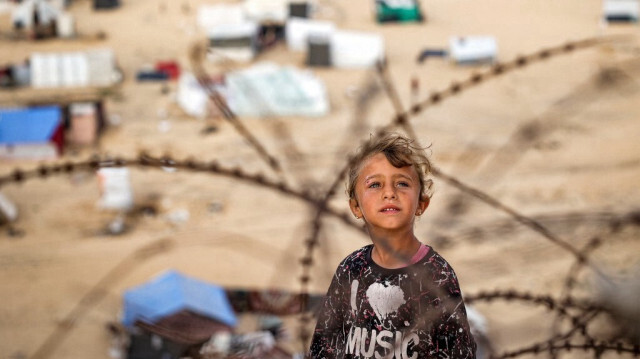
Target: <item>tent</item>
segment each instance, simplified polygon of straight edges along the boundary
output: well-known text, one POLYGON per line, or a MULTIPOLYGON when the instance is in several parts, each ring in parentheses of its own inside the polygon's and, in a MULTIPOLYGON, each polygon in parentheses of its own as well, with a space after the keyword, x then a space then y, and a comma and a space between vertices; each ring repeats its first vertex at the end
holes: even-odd
POLYGON ((424 20, 423 16, 420 9, 419 2, 416 0, 375 0, 376 12, 376 18, 379 23, 390 22, 412 22, 416 21, 420 22, 424 20))
POLYGON ((65 140, 67 144, 78 145, 93 145, 104 128, 105 124, 102 100, 95 102, 74 102, 68 105, 68 118, 66 124, 67 130, 65 134, 65 140))
POLYGON ((18 216, 18 209, 16 205, 6 196, 0 192, 0 224, 12 222, 16 220, 18 216))
POLYGON ((31 85, 36 88, 77 87, 89 87, 94 86, 98 87, 114 85, 119 80, 120 74, 116 67, 115 55, 112 49, 103 48, 83 51, 79 51, 55 53, 47 52, 43 53, 37 52, 32 53, 29 60, 31 77, 31 85))
POLYGON ((250 20, 263 24, 266 23, 272 23, 284 24, 288 18, 289 12, 289 0, 245 0, 243 3, 243 8, 245 16, 250 20))
POLYGON ((293 51, 305 51, 307 48, 308 36, 323 36, 329 38, 335 31, 335 25, 331 22, 327 21, 298 18, 292 18, 287 21, 285 31, 287 47, 293 51))
POLYGON ((248 21, 240 24, 228 24, 216 26, 210 29, 208 35, 209 45, 207 51, 207 60, 214 62, 222 62, 228 60, 243 62, 248 62, 252 60, 256 53, 258 45, 258 34, 259 28, 257 23, 248 21))
POLYGON ((183 358, 188 349, 187 345, 181 344, 168 340, 164 340, 156 335, 144 332, 139 333, 133 333, 129 338, 130 343, 127 350, 126 359, 176 359, 183 358))
POLYGON ((604 19, 608 22, 637 22, 640 17, 640 0, 603 0, 603 7, 604 19))
POLYGON ((120 6, 120 0, 93 0, 93 8, 96 9, 107 9, 116 8, 120 6))
POLYGON ((62 11, 61 7, 43 0, 26 0, 19 4, 14 10, 12 14, 12 20, 14 28, 20 29, 21 28, 31 28, 38 25, 49 25, 56 20, 56 19, 62 11), (37 22, 33 21, 37 18, 37 22))
POLYGON ((491 63, 495 61, 498 49, 495 37, 491 36, 452 36, 449 41, 450 47, 450 55, 455 62, 459 64, 473 64, 486 62, 491 63))
POLYGON ((332 33, 329 42, 330 50, 330 62, 332 66, 340 68, 361 68, 374 67, 377 63, 385 60, 385 50, 384 39, 382 35, 368 32, 339 30, 332 33))
POLYGON ((0 157, 11 158, 28 158, 33 159, 54 158, 61 154, 63 147, 64 127, 62 119, 61 109, 57 106, 46 106, 44 107, 0 109, 0 157))
POLYGON ((148 282, 128 290, 124 294, 124 313, 122 322, 127 328, 139 327, 165 338, 181 343, 192 344, 205 342, 216 332, 223 330, 230 331, 237 323, 237 319, 223 288, 185 275, 174 270, 170 270, 148 282))
POLYGON ((184 111, 188 115, 200 118, 204 118, 208 115, 207 106, 209 100, 209 96, 205 89, 200 84, 194 75, 190 72, 183 72, 180 76, 178 81, 177 102, 178 104, 184 111))
POLYGON ((262 62, 248 68, 231 72, 226 75, 227 99, 229 106, 233 112, 240 116, 300 116, 315 117, 327 115, 329 109, 329 103, 324 83, 311 72, 302 70, 289 66, 280 66, 274 63, 262 62))

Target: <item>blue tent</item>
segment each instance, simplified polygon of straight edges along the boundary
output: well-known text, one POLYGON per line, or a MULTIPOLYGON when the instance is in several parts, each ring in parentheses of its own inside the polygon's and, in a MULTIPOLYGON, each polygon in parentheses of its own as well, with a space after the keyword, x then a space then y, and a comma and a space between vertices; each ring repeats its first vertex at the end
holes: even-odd
POLYGON ((125 291, 124 296, 124 313, 123 324, 128 327, 132 327, 137 320, 148 323, 154 323, 161 319, 185 310, 209 318, 216 320, 223 324, 233 327, 237 324, 237 319, 224 289, 218 286, 192 278, 173 270, 169 270, 151 281, 125 291))
POLYGON ((40 143, 44 142, 55 141, 54 137, 61 124, 62 119, 61 110, 58 106, 44 106, 46 107, 23 108, 0 109, 0 144, 11 145, 29 143, 40 143))

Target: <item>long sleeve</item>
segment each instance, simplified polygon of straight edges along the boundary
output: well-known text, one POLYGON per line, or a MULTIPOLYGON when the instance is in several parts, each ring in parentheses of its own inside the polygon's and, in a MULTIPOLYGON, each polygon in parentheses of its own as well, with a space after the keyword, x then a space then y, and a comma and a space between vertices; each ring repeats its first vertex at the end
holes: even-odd
POLYGON ((448 267, 448 274, 444 271, 440 273, 446 274, 445 285, 439 288, 441 292, 441 300, 438 317, 434 322, 431 328, 431 337, 433 342, 431 347, 436 358, 459 359, 476 359, 476 344, 470 329, 467 318, 466 310, 459 286, 457 278, 452 268, 448 267))
POLYGON ((345 303, 345 290, 341 284, 337 272, 333 278, 322 306, 320 310, 310 349, 310 357, 314 359, 335 358, 339 358, 345 345, 344 318, 346 312, 345 303))

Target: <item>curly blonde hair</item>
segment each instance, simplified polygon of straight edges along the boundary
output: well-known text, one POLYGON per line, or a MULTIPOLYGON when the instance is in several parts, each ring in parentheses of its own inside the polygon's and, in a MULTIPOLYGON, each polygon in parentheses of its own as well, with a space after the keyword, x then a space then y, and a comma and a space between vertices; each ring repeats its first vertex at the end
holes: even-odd
POLYGON ((350 162, 349 175, 347 185, 347 193, 350 199, 356 199, 355 193, 356 181, 364 163, 371 157, 379 153, 383 153, 387 159, 394 167, 399 168, 409 166, 413 166, 419 178, 420 184, 420 198, 425 201, 431 197, 431 189, 433 182, 429 177, 431 173, 431 164, 423 148, 416 145, 413 140, 407 138, 400 134, 392 133, 379 138, 370 138, 369 141, 362 145, 350 162))

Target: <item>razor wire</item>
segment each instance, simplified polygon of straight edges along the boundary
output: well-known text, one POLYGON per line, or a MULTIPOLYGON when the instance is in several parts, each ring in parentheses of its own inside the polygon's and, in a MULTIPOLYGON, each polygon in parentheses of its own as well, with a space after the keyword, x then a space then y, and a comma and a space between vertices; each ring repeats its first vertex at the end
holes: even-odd
MULTIPOLYGON (((346 225, 362 230, 351 218, 350 214, 338 212, 327 206, 353 160, 351 157, 322 196, 316 196, 305 190, 295 189, 282 180, 274 181, 261 174, 252 175, 239 168, 227 168, 214 161, 204 162, 191 159, 177 160, 170 156, 156 157, 142 154, 137 158, 92 159, 85 161, 43 165, 33 170, 14 169, 11 173, 0 177, 0 188, 11 183, 20 183, 30 180, 80 171, 92 171, 107 167, 134 167, 175 168, 193 172, 204 172, 241 180, 248 183, 300 199, 316 210, 311 219, 310 232, 305 242, 305 250, 301 259, 300 294, 302 298, 308 297, 308 284, 311 280, 311 269, 314 263, 313 254, 319 243, 319 236, 322 230, 322 218, 327 214, 337 218, 346 225)), ((507 213, 516 221, 540 234, 575 257, 576 263, 568 275, 565 285, 567 291, 560 300, 551 297, 511 291, 482 292, 465 298, 467 302, 490 302, 500 299, 507 301, 519 301, 542 305, 553 311, 560 317, 570 317, 574 325, 568 333, 556 333, 547 341, 505 353, 495 358, 510 358, 546 352, 550 354, 574 350, 595 352, 596 357, 606 352, 629 353, 639 357, 640 351, 637 345, 633 346, 619 342, 614 343, 594 340, 590 337, 582 344, 563 339, 580 330, 585 338, 587 321, 581 323, 578 318, 585 313, 598 313, 604 310, 595 304, 579 302, 570 296, 569 283, 582 266, 589 262, 588 250, 581 251, 568 244, 537 221, 521 214, 501 203, 491 196, 466 184, 458 178, 446 174, 433 167, 433 175, 456 187, 464 193, 489 204, 492 208, 507 213), (568 314, 569 310, 580 312, 574 315, 568 314)), ((453 83, 446 89, 434 92, 426 99, 411 106, 409 111, 404 111, 384 66, 379 69, 385 91, 390 98, 396 114, 389 124, 375 131, 374 136, 382 136, 396 126, 401 126, 412 138, 416 138, 409 119, 431 106, 442 103, 445 99, 459 95, 468 89, 531 64, 580 49, 588 48, 613 40, 600 38, 591 38, 540 50, 530 55, 520 56, 510 62, 495 65, 488 71, 471 75, 467 80, 453 83)), ((192 65, 200 83, 208 92, 210 98, 237 132, 248 142, 276 174, 282 175, 281 165, 231 111, 224 100, 211 86, 208 76, 200 64, 198 49, 191 54, 192 65)), ((47 357, 73 326, 73 321, 82 317, 86 310, 99 300, 101 292, 112 284, 116 275, 123 275, 126 265, 118 265, 97 283, 93 290, 89 291, 67 318, 39 348, 34 357, 41 358, 47 357)), ((300 339, 303 345, 308 342, 310 335, 306 328, 312 320, 312 313, 301 313, 300 339)), ((134 253, 134 257, 146 253, 146 249, 134 253)), ((161 252, 170 248, 161 246, 161 252)), ((159 251, 151 250, 150 256, 159 251)), ((129 263, 127 258, 121 263, 129 263)))

